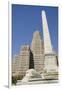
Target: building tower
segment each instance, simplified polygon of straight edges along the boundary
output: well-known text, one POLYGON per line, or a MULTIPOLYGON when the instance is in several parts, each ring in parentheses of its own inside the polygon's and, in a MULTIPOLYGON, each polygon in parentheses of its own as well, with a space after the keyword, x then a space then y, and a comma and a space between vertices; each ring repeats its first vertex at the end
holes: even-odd
POLYGON ((26 71, 29 69, 29 65, 30 55, 30 49, 29 45, 25 45, 21 46, 21 48, 22 49, 19 56, 20 57, 19 61, 19 65, 17 66, 19 66, 18 71, 19 71, 19 75, 25 75, 26 71))
POLYGON ((19 59, 19 55, 15 55, 12 60, 12 76, 17 76, 18 75, 18 71, 19 59))
POLYGON ((44 59, 43 61, 44 58, 43 55, 44 57, 43 52, 43 43, 41 39, 41 37, 39 31, 35 31, 33 35, 33 37, 31 45, 31 50, 33 55, 34 65, 34 69, 38 71, 40 74, 43 70, 44 59))
POLYGON ((42 18, 43 31, 44 43, 44 49, 45 59, 44 64, 44 68, 46 71, 47 72, 57 72, 57 62, 56 64, 57 60, 56 62, 56 56, 52 48, 51 40, 50 37, 48 25, 45 11, 43 10, 41 14, 42 18))

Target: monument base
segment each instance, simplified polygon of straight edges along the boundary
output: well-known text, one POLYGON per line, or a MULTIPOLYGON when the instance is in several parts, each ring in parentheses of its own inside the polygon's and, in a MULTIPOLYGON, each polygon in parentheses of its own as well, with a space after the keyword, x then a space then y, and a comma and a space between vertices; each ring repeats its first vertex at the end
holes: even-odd
POLYGON ((45 54, 45 58, 44 67, 43 73, 44 79, 58 79, 58 68, 57 63, 56 54, 52 53, 48 53, 50 54, 45 54))
POLYGON ((26 75, 24 76, 22 80, 18 80, 16 85, 30 84, 40 84, 53 83, 58 83, 58 75, 57 77, 58 73, 53 72, 55 73, 48 72, 50 73, 42 72, 44 73, 40 74, 34 69, 30 69, 26 71, 26 75))
POLYGON ((58 80, 58 72, 46 72, 42 73, 43 75, 43 79, 55 80, 58 80))

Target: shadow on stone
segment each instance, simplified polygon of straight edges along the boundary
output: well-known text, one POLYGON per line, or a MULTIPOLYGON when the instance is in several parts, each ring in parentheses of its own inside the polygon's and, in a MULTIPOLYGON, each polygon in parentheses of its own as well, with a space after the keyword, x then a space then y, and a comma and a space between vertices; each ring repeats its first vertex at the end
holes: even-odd
POLYGON ((30 58, 29 65, 29 69, 33 69, 32 68, 34 69, 34 64, 33 55, 30 49, 30 58))

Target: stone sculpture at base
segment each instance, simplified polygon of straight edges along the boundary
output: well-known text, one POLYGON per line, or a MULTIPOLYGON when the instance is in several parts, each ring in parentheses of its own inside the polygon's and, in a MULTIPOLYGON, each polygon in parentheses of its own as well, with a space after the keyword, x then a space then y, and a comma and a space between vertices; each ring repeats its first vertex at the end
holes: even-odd
POLYGON ((35 69, 30 69, 26 71, 26 75, 24 77, 21 82, 27 82, 35 80, 37 80, 42 77, 41 76, 35 69))

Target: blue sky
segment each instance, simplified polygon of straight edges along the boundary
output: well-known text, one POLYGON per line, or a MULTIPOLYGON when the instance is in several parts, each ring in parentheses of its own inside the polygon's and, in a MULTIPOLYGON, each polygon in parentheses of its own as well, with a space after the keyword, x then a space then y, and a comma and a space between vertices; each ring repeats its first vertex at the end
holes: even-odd
POLYGON ((45 10, 47 18, 49 29, 51 39, 53 47, 53 48, 56 52, 57 54, 58 52, 58 8, 56 7, 40 6, 36 6, 22 5, 12 4, 12 54, 15 55, 19 53, 21 49, 21 45, 28 44, 30 45, 32 40, 33 34, 37 29, 41 34, 41 38, 43 39, 43 31, 42 24, 41 11, 44 10, 45 10))

